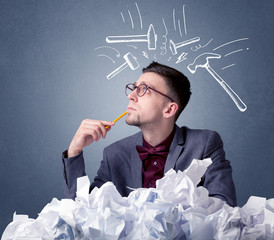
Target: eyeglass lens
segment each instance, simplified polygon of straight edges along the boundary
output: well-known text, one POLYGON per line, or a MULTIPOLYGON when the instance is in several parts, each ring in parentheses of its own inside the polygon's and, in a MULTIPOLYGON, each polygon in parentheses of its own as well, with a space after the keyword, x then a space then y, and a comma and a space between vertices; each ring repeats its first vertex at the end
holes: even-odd
POLYGON ((135 89, 133 84, 127 84, 126 87, 126 91, 125 92, 127 96, 133 91, 135 90, 133 89, 135 89))
POLYGON ((147 90, 147 86, 145 84, 141 84, 138 86, 133 85, 135 84, 128 84, 126 87, 126 95, 128 95, 133 91, 136 89, 136 93, 139 97, 143 96, 146 92, 147 90))
POLYGON ((137 95, 141 97, 142 96, 146 93, 147 89, 147 86, 143 84, 140 84, 137 88, 137 95))

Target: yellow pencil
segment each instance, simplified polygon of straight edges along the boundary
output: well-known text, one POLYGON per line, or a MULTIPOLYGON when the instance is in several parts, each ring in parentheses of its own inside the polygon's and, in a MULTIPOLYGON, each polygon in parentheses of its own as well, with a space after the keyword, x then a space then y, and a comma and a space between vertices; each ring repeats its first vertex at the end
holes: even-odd
MULTIPOLYGON (((127 114, 127 111, 125 112, 118 117, 114 120, 112 121, 115 122, 117 121, 125 115, 127 114)), ((107 126, 105 128, 107 129, 111 126, 107 126)))

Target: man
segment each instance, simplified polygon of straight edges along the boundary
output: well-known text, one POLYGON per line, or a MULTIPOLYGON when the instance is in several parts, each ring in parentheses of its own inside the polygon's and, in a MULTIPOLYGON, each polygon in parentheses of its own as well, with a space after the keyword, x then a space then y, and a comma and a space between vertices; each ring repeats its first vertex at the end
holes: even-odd
MULTIPOLYGON (((210 196, 217 197, 225 201, 232 206, 236 206, 236 197, 234 184, 232 178, 232 171, 230 163, 225 157, 222 140, 217 132, 206 130, 196 130, 185 127, 178 127, 175 123, 180 114, 188 103, 191 94, 189 81, 182 73, 170 67, 154 62, 147 67, 143 69, 143 73, 135 83, 126 85, 126 91, 129 101, 126 120, 127 124, 139 127, 141 131, 138 133, 116 142, 105 148, 101 165, 93 182, 90 187, 91 191, 95 186, 99 187, 108 181, 112 181, 122 196, 129 196, 130 188, 149 187, 155 187, 156 180, 162 178, 165 172, 172 168, 182 171, 188 167, 193 159, 212 158, 212 163, 198 184, 208 189, 210 196)), ((77 178, 86 175, 83 156, 83 148, 100 139, 106 137, 107 133, 115 123, 113 122, 87 119, 82 122, 71 143, 68 150, 63 153, 63 158, 66 195, 70 198, 75 198, 77 178)))

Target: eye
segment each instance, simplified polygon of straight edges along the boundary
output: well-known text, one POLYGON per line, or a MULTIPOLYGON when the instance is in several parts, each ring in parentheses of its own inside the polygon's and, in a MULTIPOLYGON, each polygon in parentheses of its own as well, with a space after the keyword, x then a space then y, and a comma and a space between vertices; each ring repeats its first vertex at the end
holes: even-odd
POLYGON ((140 86, 139 84, 140 93, 144 94, 146 91, 146 85, 141 84, 140 86))

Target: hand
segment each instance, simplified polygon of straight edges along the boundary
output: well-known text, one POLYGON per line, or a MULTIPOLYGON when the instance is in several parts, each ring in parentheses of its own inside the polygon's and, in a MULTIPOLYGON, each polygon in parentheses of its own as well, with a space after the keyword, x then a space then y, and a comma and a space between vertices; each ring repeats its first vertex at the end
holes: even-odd
POLYGON ((95 120, 89 119, 85 119, 87 120, 83 120, 77 131, 70 144, 68 151, 68 157, 72 157, 77 155, 82 151, 84 147, 89 145, 94 141, 98 141, 101 137, 105 138, 107 133, 115 123, 114 122, 106 121, 95 120), (109 126, 108 130, 104 127, 109 126))

